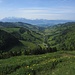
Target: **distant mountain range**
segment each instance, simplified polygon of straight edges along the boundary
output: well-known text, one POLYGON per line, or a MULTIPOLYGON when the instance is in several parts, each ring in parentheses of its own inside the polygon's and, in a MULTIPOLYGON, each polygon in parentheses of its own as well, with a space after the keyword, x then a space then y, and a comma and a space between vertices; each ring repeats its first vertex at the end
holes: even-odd
POLYGON ((0 21, 5 22, 22 22, 31 24, 39 26, 50 26, 61 23, 62 25, 62 23, 71 22, 75 22, 72 20, 53 20, 41 19, 36 19, 34 20, 22 18, 9 17, 8 18, 4 18, 0 20, 0 21))

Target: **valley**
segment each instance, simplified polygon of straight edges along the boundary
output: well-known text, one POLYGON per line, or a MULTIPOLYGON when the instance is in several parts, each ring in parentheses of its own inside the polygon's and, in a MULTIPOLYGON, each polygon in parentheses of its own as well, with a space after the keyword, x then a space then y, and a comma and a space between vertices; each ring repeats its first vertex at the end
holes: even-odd
POLYGON ((58 24, 53 26, 43 27, 35 26, 31 24, 20 22, 0 22, 0 75, 73 75, 75 74, 74 70, 75 70, 74 66, 75 64, 75 32, 75 22, 69 22, 61 24, 58 24))

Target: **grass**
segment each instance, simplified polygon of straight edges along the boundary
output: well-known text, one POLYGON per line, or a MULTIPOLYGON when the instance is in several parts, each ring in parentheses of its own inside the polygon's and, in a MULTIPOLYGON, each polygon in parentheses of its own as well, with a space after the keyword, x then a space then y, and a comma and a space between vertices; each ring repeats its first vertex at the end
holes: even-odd
POLYGON ((10 33, 17 31, 19 31, 20 28, 2 28, 2 30, 3 30, 10 33))
POLYGON ((45 54, 41 55, 23 56, 25 55, 20 56, 17 56, 6 59, 1 59, 0 62, 0 75, 74 75, 75 73, 75 54, 74 56, 75 52, 75 51, 71 52, 69 52, 71 51, 67 52, 61 51, 63 52, 58 52, 45 54))
POLYGON ((36 48, 36 45, 34 43, 26 41, 20 40, 20 43, 21 41, 24 46, 25 46, 29 49, 31 49, 31 50, 36 48))

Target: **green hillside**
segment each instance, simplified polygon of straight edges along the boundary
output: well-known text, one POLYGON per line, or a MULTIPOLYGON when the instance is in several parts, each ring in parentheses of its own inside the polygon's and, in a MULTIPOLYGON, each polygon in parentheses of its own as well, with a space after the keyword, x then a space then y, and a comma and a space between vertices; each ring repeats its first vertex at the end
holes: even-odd
POLYGON ((18 22, 0 22, 0 28, 11 28, 16 27, 14 28, 24 27, 31 30, 36 31, 38 31, 44 28, 42 27, 40 27, 26 23, 18 22))
POLYGON ((3 23, 5 22, 0 22, 0 24, 1 28, 0 26, 1 31, 6 32, 4 33, 0 33, 3 35, 0 35, 0 37, 3 39, 0 39, 5 41, 1 43, 0 53, 1 51, 0 56, 0 58, 7 58, 13 56, 22 55, 26 55, 41 54, 51 52, 57 51, 56 48, 51 48, 45 43, 44 38, 45 38, 42 32, 38 30, 35 28, 37 30, 34 30, 34 27, 36 26, 31 25, 30 27, 30 24, 18 22, 19 23, 9 23, 7 22, 3 23), (14 37, 15 38, 13 41, 10 37, 14 37), (15 39, 17 40, 18 42, 15 41, 15 39), (19 41, 20 44, 18 44, 19 41), (14 42, 16 43, 11 43, 14 42), (9 34, 11 35, 8 35, 9 34), (5 38, 2 38, 3 37, 5 38))
POLYGON ((46 39, 49 45, 53 47, 57 47, 59 51, 60 50, 75 50, 75 22, 70 22, 72 23, 68 22, 70 23, 61 24, 51 27, 47 27, 49 28, 45 29, 45 33, 44 31, 46 38, 46 39))
MULTIPOLYGON (((0 29, 3 30, 7 32, 8 33, 9 33, 15 37, 21 42, 24 41, 26 44, 26 42, 30 42, 32 44, 39 45, 43 43, 44 39, 43 40, 43 35, 41 33, 34 31, 31 30, 27 28, 23 27, 16 27, 18 28, 14 27, 10 28, 12 27, 6 27, 4 28, 4 27, 0 29)), ((30 46, 29 44, 28 47, 30 46)), ((24 44, 24 43, 23 42, 23 44, 24 44)))
POLYGON ((3 51, 7 52, 7 51, 15 46, 20 45, 21 44, 18 39, 13 36, 9 33, 6 32, 2 30, 0 30, 0 50, 3 51))
POLYGON ((18 49, 21 51, 29 50, 30 51, 35 49, 39 47, 39 48, 43 50, 43 51, 49 48, 49 49, 54 48, 56 47, 58 51, 59 50, 75 50, 75 38, 74 40, 75 36, 75 23, 73 22, 66 23, 64 24, 60 24, 50 27, 42 29, 40 30, 42 31, 38 30, 41 28, 38 27, 36 27, 32 25, 26 23, 18 22, 14 23, 4 22, 0 22, 0 29, 4 31, 14 37, 21 43, 22 43, 22 46, 14 47, 9 50, 12 51, 18 51, 18 49))
MULTIPOLYGON (((10 34, 18 40, 19 42, 23 44, 23 46, 19 49, 22 50, 20 49, 25 50, 25 49, 28 50, 32 50, 38 47, 38 46, 42 48, 43 49, 47 49, 48 47, 52 48, 56 47, 58 51, 59 50, 75 50, 75 42, 74 44, 75 40, 74 37, 75 39, 75 23, 73 22, 66 23, 64 24, 60 24, 50 27, 41 29, 41 32, 39 29, 41 28, 37 27, 36 27, 32 25, 26 23, 18 22, 14 23, 4 22, 0 22, 0 29, 10 34)), ((11 50, 15 50, 17 49, 12 48, 11 50)))

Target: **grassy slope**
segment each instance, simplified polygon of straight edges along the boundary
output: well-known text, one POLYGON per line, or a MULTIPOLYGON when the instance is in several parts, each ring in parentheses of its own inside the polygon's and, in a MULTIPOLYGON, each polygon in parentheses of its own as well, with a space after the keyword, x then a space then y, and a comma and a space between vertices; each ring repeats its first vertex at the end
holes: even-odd
POLYGON ((21 56, 13 57, 6 59, 1 59, 0 62, 0 75, 75 75, 75 51, 71 52, 70 51, 68 52, 59 52, 46 54, 40 55, 38 55, 34 56, 36 55, 28 56, 21 56))

